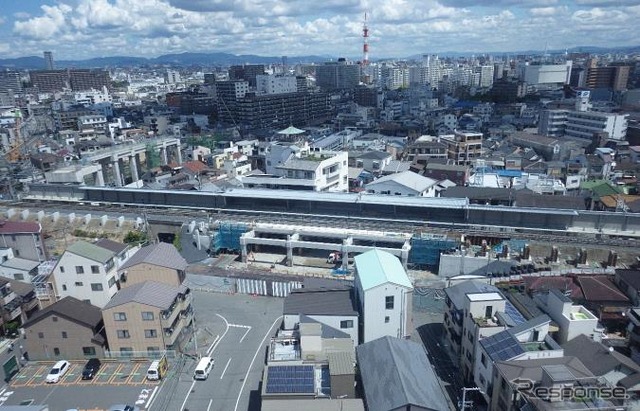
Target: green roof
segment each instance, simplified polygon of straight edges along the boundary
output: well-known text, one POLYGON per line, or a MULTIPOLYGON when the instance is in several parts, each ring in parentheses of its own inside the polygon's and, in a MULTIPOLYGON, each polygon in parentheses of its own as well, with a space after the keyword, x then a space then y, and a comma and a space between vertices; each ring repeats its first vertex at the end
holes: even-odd
POLYGON ((590 190, 595 197, 601 197, 609 195, 614 195, 621 194, 624 192, 617 187, 611 185, 608 181, 604 180, 597 180, 593 181, 586 181, 581 184, 581 188, 586 190, 590 190))
POLYGON ((410 288, 413 287, 411 282, 398 258, 387 252, 375 249, 366 252, 355 257, 355 265, 357 270, 357 274, 363 290, 368 290, 386 283, 391 283, 410 288))
POLYGON ((81 240, 74 243, 65 250, 69 252, 101 263, 107 263, 110 259, 114 257, 115 253, 112 251, 95 245, 82 240, 81 240))

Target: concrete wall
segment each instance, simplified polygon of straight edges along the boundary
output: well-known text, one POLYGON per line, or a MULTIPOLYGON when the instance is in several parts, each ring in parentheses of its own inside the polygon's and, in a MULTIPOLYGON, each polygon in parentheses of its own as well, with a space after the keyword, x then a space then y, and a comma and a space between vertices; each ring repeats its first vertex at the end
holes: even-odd
POLYGON ((407 307, 408 301, 406 294, 412 292, 409 289, 389 283, 365 291, 364 302, 364 333, 362 342, 365 343, 384 336, 390 336, 400 338, 404 338, 409 331, 405 328, 407 321, 407 316, 411 316, 411 307, 407 307), (394 296, 394 304, 393 309, 386 309, 385 300, 387 296, 394 296))
POLYGON ((459 275, 466 275, 487 266, 492 261, 487 257, 464 256, 456 255, 449 255, 441 254, 438 271, 439 276, 446 278, 459 275))

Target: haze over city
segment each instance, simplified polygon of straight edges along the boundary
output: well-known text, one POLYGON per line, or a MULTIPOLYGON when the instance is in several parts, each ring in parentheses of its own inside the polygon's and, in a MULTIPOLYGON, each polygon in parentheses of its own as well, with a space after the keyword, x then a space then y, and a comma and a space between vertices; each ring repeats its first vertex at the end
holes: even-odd
POLYGON ((249 0, 242 1, 198 0, 36 0, 27 2, 3 1, 0 17, 0 58, 40 55, 43 50, 53 50, 59 59, 77 59, 121 55, 152 57, 167 53, 188 52, 225 52, 237 54, 290 55, 359 56, 364 12, 369 17, 371 58, 402 57, 424 53, 463 52, 491 53, 551 49, 560 50, 581 46, 612 47, 635 45, 640 34, 640 1, 632 0, 542 0, 530 1, 500 0, 491 2, 463 0, 328 0, 311 4, 305 1, 249 0))

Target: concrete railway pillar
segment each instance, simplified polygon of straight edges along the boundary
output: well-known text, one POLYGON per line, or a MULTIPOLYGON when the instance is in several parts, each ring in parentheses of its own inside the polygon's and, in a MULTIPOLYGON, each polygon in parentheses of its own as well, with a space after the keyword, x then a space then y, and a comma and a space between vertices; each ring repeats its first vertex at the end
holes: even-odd
POLYGON ((168 163, 167 148, 164 144, 160 149, 160 155, 162 163, 162 165, 167 165, 168 163))
POLYGON ((116 157, 112 157, 112 164, 114 175, 115 184, 118 188, 122 186, 122 180, 120 168, 119 159, 116 157))
POLYGON ((299 241, 300 235, 297 233, 295 233, 291 235, 288 235, 287 240, 286 246, 287 256, 287 266, 292 267, 293 265, 293 243, 299 241))
POLYGON ((135 182, 139 180, 139 177, 137 163, 137 157, 135 153, 131 153, 129 157, 129 165, 131 172, 132 180, 135 182))
POLYGON ((410 240, 407 240, 402 247, 401 252, 401 261, 402 265, 406 271, 408 265, 409 254, 411 247, 410 240))
POLYGON ((341 248, 342 260, 342 269, 346 271, 348 269, 349 253, 350 247, 353 243, 353 237, 347 237, 347 238, 343 240, 343 243, 341 248))

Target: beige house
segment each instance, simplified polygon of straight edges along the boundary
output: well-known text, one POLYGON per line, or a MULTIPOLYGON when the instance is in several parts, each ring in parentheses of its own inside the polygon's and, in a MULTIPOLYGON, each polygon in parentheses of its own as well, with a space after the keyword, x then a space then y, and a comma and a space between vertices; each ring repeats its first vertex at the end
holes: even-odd
POLYGON ((23 325, 25 332, 24 350, 28 355, 29 360, 79 360, 97 357, 104 357, 106 342, 101 311, 98 307, 72 297, 66 297, 36 313, 23 325))
POLYGON ((159 242, 139 249, 136 253, 119 268, 120 287, 124 288, 147 281, 154 281, 176 286, 181 285, 185 278, 185 271, 188 265, 185 259, 181 256, 176 248, 171 244, 159 242))
POLYGON ((192 334, 193 310, 191 305, 192 299, 190 289, 183 285, 175 286, 159 282, 147 281, 128 286, 120 290, 103 309, 102 314, 111 352, 126 356, 146 356, 158 351, 181 349, 192 334))

